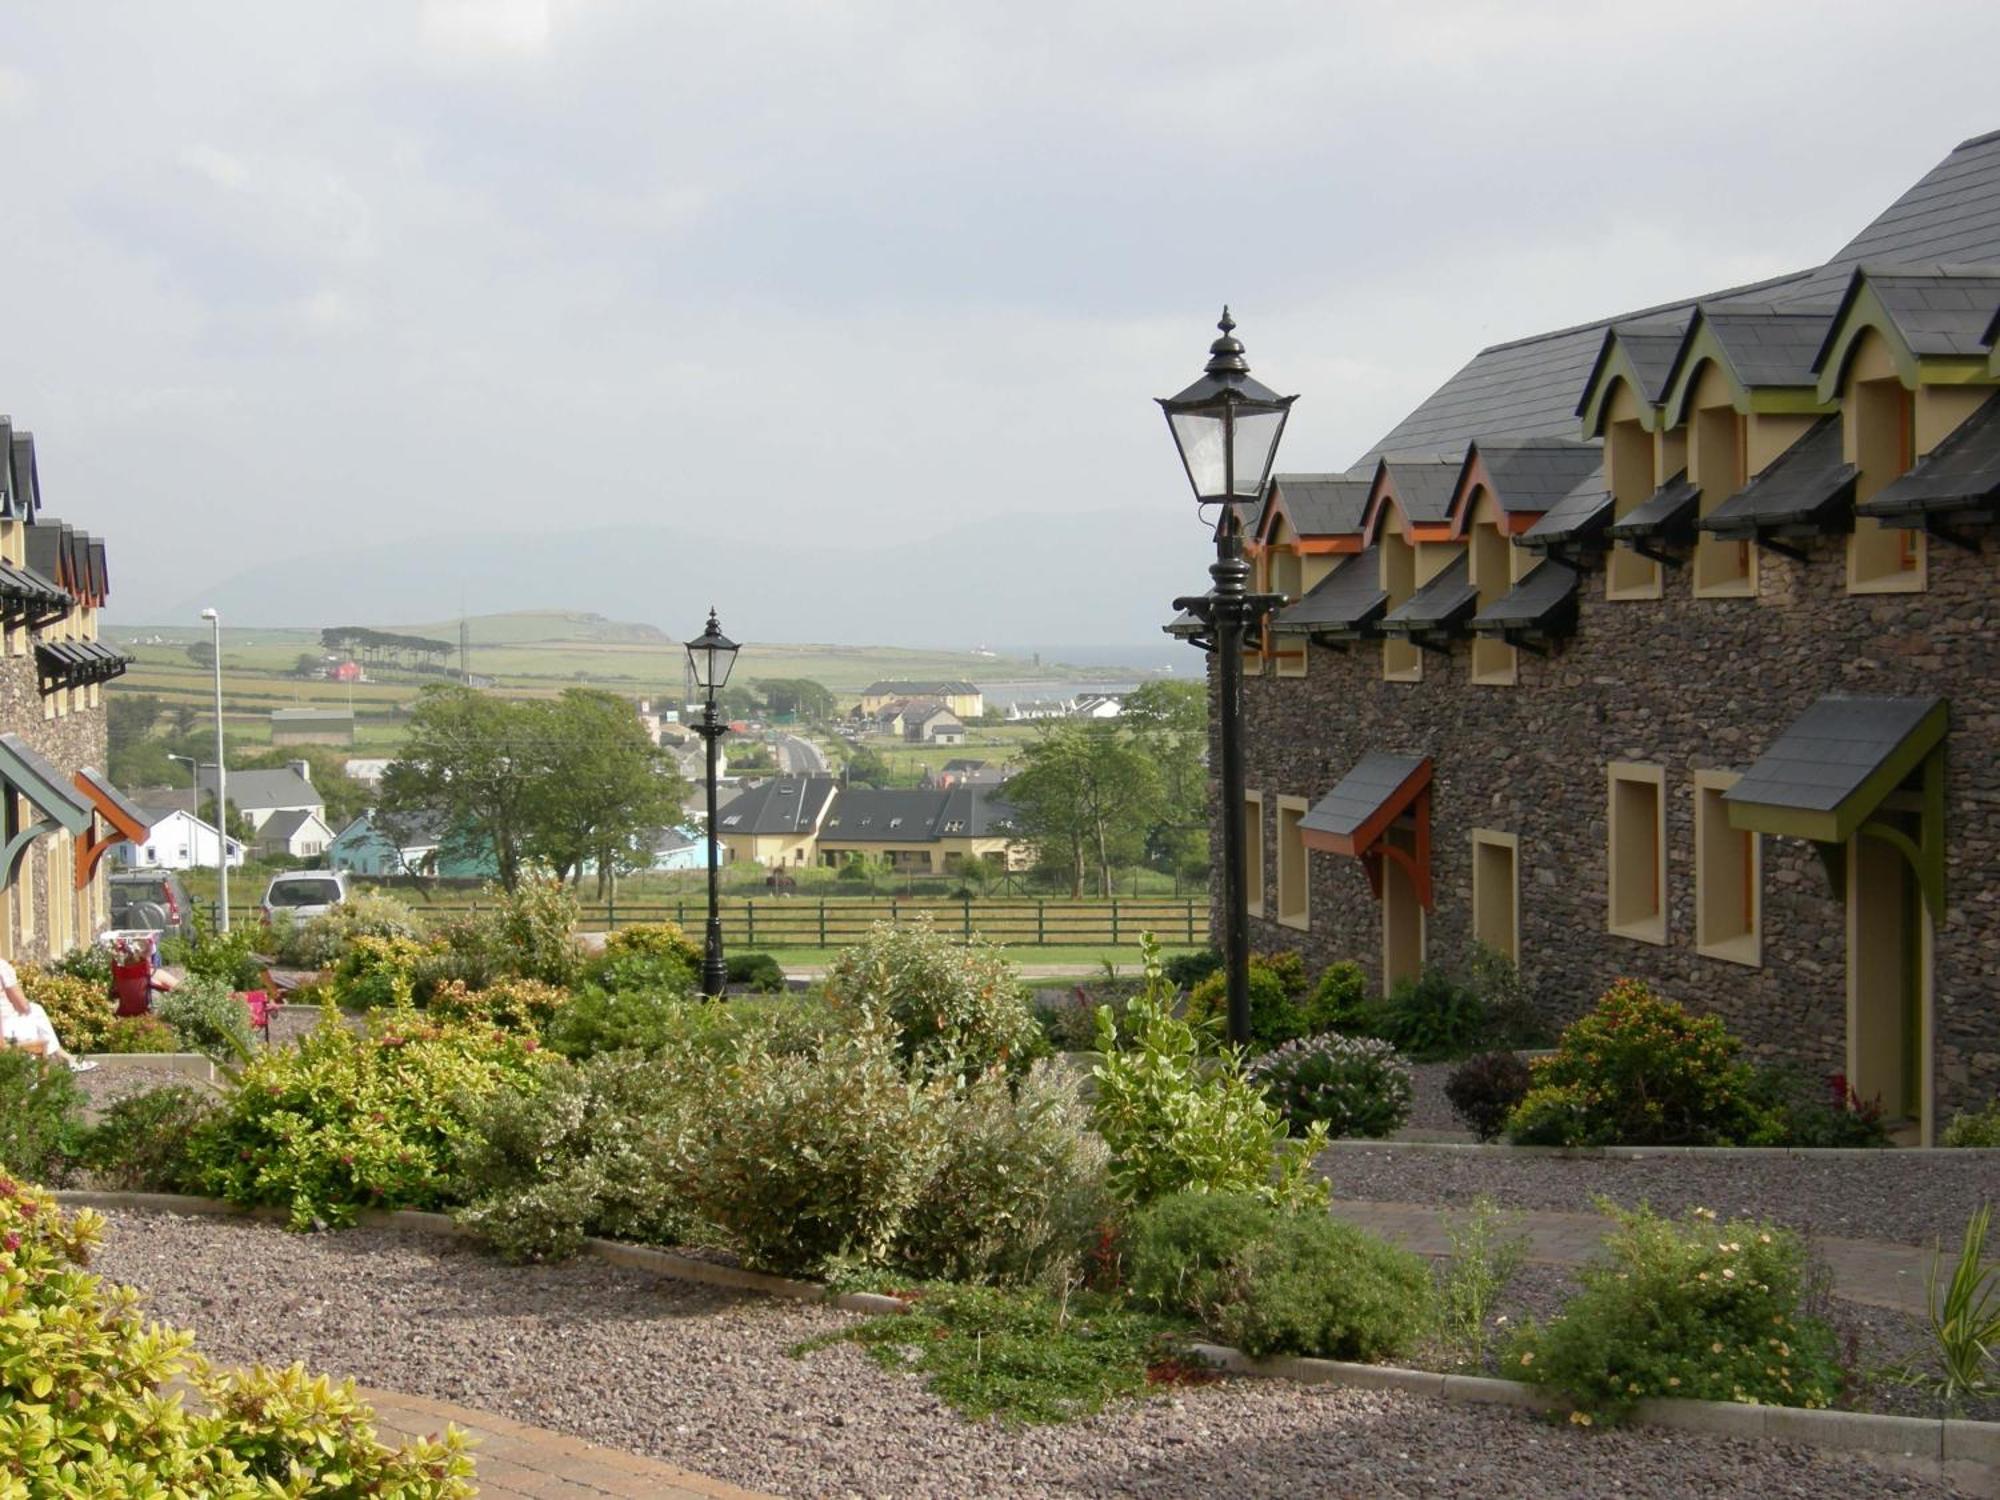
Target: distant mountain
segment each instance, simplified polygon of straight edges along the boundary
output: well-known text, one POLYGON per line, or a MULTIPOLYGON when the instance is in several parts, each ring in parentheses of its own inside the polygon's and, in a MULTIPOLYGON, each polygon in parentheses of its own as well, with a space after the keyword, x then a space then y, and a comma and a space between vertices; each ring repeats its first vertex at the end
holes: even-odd
POLYGON ((232 626, 315 625, 331 621, 432 621, 411 631, 455 640, 458 616, 548 611, 578 622, 580 640, 593 621, 643 620, 677 640, 699 631, 711 603, 720 609, 725 629, 743 639, 863 642, 924 647, 1006 641, 1159 642, 1173 596, 1205 588, 1209 549, 1190 512, 1166 511, 1158 525, 1135 527, 1128 513, 996 516, 922 541, 890 535, 860 536, 843 548, 812 548, 771 536, 633 526, 384 538, 374 544, 312 553, 229 576, 187 594, 184 578, 126 573, 114 602, 113 621, 187 620, 212 604, 232 626))

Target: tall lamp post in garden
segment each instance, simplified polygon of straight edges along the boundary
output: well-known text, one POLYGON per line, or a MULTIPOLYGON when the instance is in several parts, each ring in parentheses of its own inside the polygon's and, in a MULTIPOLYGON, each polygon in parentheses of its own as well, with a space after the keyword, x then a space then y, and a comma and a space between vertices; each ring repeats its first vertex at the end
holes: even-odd
POLYGON ((1246 1046, 1250 1039, 1244 775, 1241 708, 1245 634, 1278 602, 1276 596, 1251 593, 1243 540, 1243 509, 1261 501, 1294 396, 1280 396, 1250 377, 1243 343, 1234 337, 1235 324, 1225 306, 1203 375, 1175 396, 1159 399, 1199 507, 1219 506, 1214 532, 1217 560, 1209 567, 1213 585, 1208 594, 1177 599, 1174 608, 1191 613, 1208 626, 1216 668, 1223 868, 1223 916, 1228 1034, 1233 1045, 1246 1046))
POLYGON ((201 611, 201 618, 212 625, 217 786, 218 882, 217 930, 224 935, 230 931, 226 784, 219 612, 212 607, 201 611))
POLYGON ((722 634, 716 612, 711 609, 703 635, 687 642, 686 648, 694 680, 704 697, 703 718, 694 728, 705 740, 708 861, 708 910, 701 980, 702 993, 712 998, 723 995, 727 974, 719 912, 719 863, 717 789, 717 742, 729 729, 719 718, 716 694, 725 686, 740 646, 722 634))

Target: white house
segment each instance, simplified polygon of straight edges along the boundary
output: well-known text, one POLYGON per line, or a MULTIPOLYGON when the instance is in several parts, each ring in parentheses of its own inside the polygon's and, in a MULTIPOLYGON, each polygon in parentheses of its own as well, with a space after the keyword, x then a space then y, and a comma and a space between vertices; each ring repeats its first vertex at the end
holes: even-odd
POLYGON ((1117 695, 1094 693, 1078 695, 1071 713, 1071 717, 1089 719, 1113 719, 1122 715, 1122 699, 1117 695))
MULTIPOLYGON (((310 763, 304 760, 295 760, 282 770, 231 770, 226 777, 226 792, 229 803, 247 819, 254 831, 260 831, 271 817, 282 812, 309 812, 324 819, 324 804, 310 782, 310 763)), ((216 787, 213 766, 201 770, 201 788, 204 796, 212 797, 216 787)))
MULTIPOLYGON (((121 843, 114 846, 114 853, 124 867, 184 870, 191 868, 215 868, 217 856, 216 831, 212 825, 181 809, 141 808, 149 824, 144 843, 121 843)), ((245 858, 241 840, 228 839, 228 857, 231 867, 241 866, 245 858)))
POLYGON ((326 853, 334 838, 333 830, 318 813, 308 810, 293 810, 272 813, 257 830, 254 847, 262 854, 279 854, 302 859, 318 858, 326 853))

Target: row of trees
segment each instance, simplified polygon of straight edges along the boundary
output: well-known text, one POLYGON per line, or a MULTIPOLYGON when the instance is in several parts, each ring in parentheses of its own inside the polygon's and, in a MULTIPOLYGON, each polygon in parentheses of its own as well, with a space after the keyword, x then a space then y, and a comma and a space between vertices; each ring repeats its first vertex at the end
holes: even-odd
POLYGON ((1022 770, 1005 784, 1005 799, 1014 807, 1018 829, 1038 846, 1040 860, 1069 870, 1072 896, 1079 896, 1092 876, 1099 895, 1110 896, 1115 869, 1141 864, 1197 879, 1205 878, 1208 859, 1205 756, 1208 736, 1207 695, 1201 683, 1163 681, 1146 684, 1125 697, 1121 719, 1047 721, 1024 753, 1022 770))
POLYGON ((656 831, 679 820, 686 789, 671 758, 651 744, 625 697, 594 689, 570 688, 553 700, 509 701, 454 685, 429 687, 419 697, 402 750, 385 770, 377 812, 378 825, 392 841, 414 841, 428 833, 441 834, 441 850, 454 858, 493 858, 500 884, 514 890, 524 870, 540 866, 572 882, 594 865, 600 897, 618 876, 648 867, 656 831))

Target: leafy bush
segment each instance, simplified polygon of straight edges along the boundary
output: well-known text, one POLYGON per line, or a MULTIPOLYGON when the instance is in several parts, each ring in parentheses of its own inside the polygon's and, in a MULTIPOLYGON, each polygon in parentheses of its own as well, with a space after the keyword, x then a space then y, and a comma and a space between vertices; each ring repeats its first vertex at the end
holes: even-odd
POLYGON ((1436 1330, 1441 1352, 1461 1364, 1478 1364, 1483 1360, 1489 1339, 1489 1319, 1494 1303, 1525 1262, 1530 1243, 1524 1235, 1500 1236, 1504 1219, 1491 1197, 1476 1196, 1468 1213, 1446 1229, 1452 1253, 1437 1266, 1436 1330))
POLYGON ((631 955, 675 959, 691 974, 698 974, 704 957, 702 947, 677 924, 670 922, 639 924, 613 930, 606 936, 603 958, 612 959, 631 955))
POLYGON ((701 1148, 690 1155, 690 1206, 730 1235, 749 1264, 783 1273, 819 1272, 835 1262, 883 1258, 944 1156, 944 1122, 950 1081, 915 1082, 907 1073, 887 1024, 873 1017, 850 1033, 833 1038, 815 1055, 775 1056, 749 1043, 701 1098, 704 1115, 694 1132, 701 1148))
POLYGON ((1162 1198, 1134 1216, 1126 1246, 1131 1295, 1143 1305, 1193 1316, 1227 1342, 1255 1356, 1287 1354, 1368 1361, 1383 1361, 1407 1347, 1425 1327, 1431 1294, 1431 1276, 1424 1261, 1317 1210, 1283 1211, 1241 1193, 1188 1193, 1162 1198))
POLYGON ((1416 979, 1400 981, 1376 1010, 1373 1033, 1394 1044, 1401 1052, 1420 1061, 1464 1055, 1484 1043, 1492 1020, 1480 996, 1441 967, 1426 965, 1416 979))
POLYGON ((28 1000, 43 1007, 65 1049, 76 1055, 104 1050, 104 1040, 116 1015, 116 1005, 108 986, 56 970, 22 964, 17 971, 21 987, 28 1000))
POLYGON ((73 949, 54 961, 50 967, 55 972, 91 983, 101 992, 109 993, 112 985, 112 957, 108 948, 100 943, 91 942, 73 949))
POLYGON ((0 1048, 0 1166, 17 1174, 60 1184, 65 1180, 80 1147, 82 1094, 68 1065, 12 1048, 0 1048))
POLYGON ((426 1009, 436 1019, 501 1028, 531 1036, 539 1035, 570 998, 567 992, 535 980, 502 978, 482 989, 472 990, 459 980, 446 980, 431 991, 426 1009))
POLYGON ((1212 947, 1177 954, 1165 961, 1163 972, 1167 981, 1180 990, 1190 989, 1223 967, 1223 958, 1220 952, 1212 947))
POLYGON ((1478 1044, 1489 1049, 1515 1051, 1546 1046, 1550 1032, 1516 964, 1505 954, 1474 941, 1463 972, 1463 983, 1485 1007, 1487 1019, 1485 1033, 1478 1044))
POLYGON ((730 984, 745 986, 758 993, 772 994, 783 993, 787 988, 785 974, 779 962, 769 954, 759 953, 726 955, 727 979, 730 984))
POLYGON ((419 1439, 393 1449, 378 1442, 371 1412, 351 1385, 310 1378, 302 1368, 221 1373, 192 1354, 193 1335, 148 1321, 137 1293, 87 1273, 104 1221, 86 1210, 67 1215, 46 1193, 0 1176, 0 1276, 9 1288, 8 1358, 0 1364, 0 1451, 8 1455, 9 1494, 98 1496, 283 1494, 303 1500, 340 1500, 369 1493, 413 1500, 460 1500, 475 1493, 463 1434, 449 1429, 441 1440, 419 1439))
POLYGON ((485 1098, 470 1114, 468 1135, 459 1146, 459 1170, 469 1206, 457 1216, 512 1261, 560 1260, 576 1253, 586 1236, 601 1235, 662 1245, 679 1244, 693 1227, 679 1187, 689 1123, 706 1086, 701 1058, 689 1056, 670 1064, 622 1054, 600 1057, 578 1067, 549 1069, 535 1088, 509 1088, 485 1098))
POLYGON ((942 1160, 902 1224, 895 1243, 896 1262, 922 1278, 954 1281, 1025 1282, 1078 1260, 1109 1213, 1104 1181, 1106 1154, 1103 1144, 1090 1132, 1077 1077, 1057 1061, 1037 1062, 1015 1088, 998 1070, 972 1080, 946 1106, 942 1160))
POLYGON ((884 1017, 895 1026, 903 1054, 930 1069, 975 1075, 997 1064, 1024 1068, 1042 1049, 1042 1037, 1015 971, 998 950, 984 943, 960 944, 938 931, 927 916, 907 925, 876 923, 862 942, 837 954, 824 985, 825 1000, 836 1007, 884 1017))
POLYGON ((196 933, 192 939, 171 933, 160 941, 161 962, 182 967, 188 975, 216 979, 232 990, 248 990, 263 985, 266 967, 255 951, 264 936, 260 927, 239 924, 225 934, 212 928, 204 911, 196 909, 196 933))
POLYGON ((1508 1134, 1516 1143, 1573 1146, 1686 1144, 1726 1144, 1751 1139, 1769 1120, 1754 1107, 1750 1069, 1733 1060, 1741 1045, 1715 1017, 1697 1018, 1636 980, 1619 980, 1601 998, 1594 1009, 1561 1033, 1556 1052, 1531 1064, 1533 1086, 1508 1121, 1508 1134))
POLYGON ((222 1062, 246 1060, 251 1054, 251 1031, 248 1007, 219 980, 206 976, 190 976, 173 990, 156 996, 152 1015, 172 1029, 184 1050, 202 1052, 222 1062))
POLYGON ((429 953, 425 945, 411 938, 362 935, 350 941, 333 969, 333 991, 341 1007, 369 1010, 410 1003, 429 953))
POLYGON ((1239 1057, 1227 1053, 1213 1070, 1203 1069, 1195 1027, 1171 1014, 1172 993, 1160 973, 1157 949, 1149 938, 1144 945, 1146 987, 1127 1007, 1130 1050, 1121 1050, 1120 1030, 1106 1009, 1098 1012, 1098 1050, 1105 1055, 1092 1073, 1098 1084, 1092 1119, 1111 1152, 1109 1179, 1114 1194, 1126 1203, 1143 1203, 1181 1191, 1240 1191, 1281 1202, 1323 1200, 1326 1184, 1310 1179, 1311 1160, 1327 1139, 1324 1125, 1314 1125, 1303 1140, 1288 1142, 1285 1120, 1243 1072, 1239 1057))
POLYGON ((485 1028, 428 1024, 414 1012, 407 1010, 375 1014, 363 1036, 331 1012, 293 1047, 263 1052, 244 1069, 224 1108, 196 1134, 191 1154, 204 1190, 241 1205, 284 1205, 294 1228, 347 1223, 363 1208, 436 1208, 449 1202, 458 1146, 468 1133, 466 1114, 480 1099, 510 1085, 530 1088, 542 1072, 533 1042, 485 1028))
POLYGON ((113 1054, 168 1054, 182 1051, 183 1044, 175 1029, 153 1014, 114 1018, 98 1050, 113 1054))
POLYGON ((281 964, 292 967, 323 968, 332 966, 358 937, 423 939, 424 927, 415 910, 390 895, 367 889, 355 889, 343 903, 318 916, 301 921, 293 913, 281 910, 273 914, 265 944, 281 964))
POLYGON ((1035 1003, 1035 1014, 1051 1049, 1057 1052, 1085 1052, 1093 1050, 1097 1043, 1097 1011, 1101 1005, 1110 1009, 1114 1022, 1122 1025, 1131 997, 1129 992, 1105 992, 1078 984, 1052 1004, 1040 999, 1035 1003))
POLYGON ((599 988, 614 994, 663 993, 681 998, 693 992, 699 973, 698 966, 691 968, 679 957, 672 954, 629 951, 603 955, 586 967, 585 987, 599 988))
POLYGON ((1378 1039, 1327 1034, 1294 1040, 1259 1058, 1249 1069, 1249 1079, 1263 1087, 1268 1098, 1280 1109, 1292 1134, 1300 1135, 1316 1124, 1323 1124, 1331 1137, 1383 1137, 1399 1129, 1408 1116, 1413 1096, 1411 1074, 1391 1045, 1378 1039))
POLYGON ((98 1186, 116 1191, 187 1192, 195 1183, 188 1150, 194 1134, 218 1107, 212 1093, 189 1086, 178 1085, 129 1096, 113 1103, 82 1139, 80 1163, 92 1174, 98 1186))
POLYGON ((544 1031, 549 1047, 567 1058, 582 1059, 614 1051, 659 1052, 671 1045, 680 1033, 684 995, 657 990, 609 991, 592 986, 573 996, 553 1014, 544 1031))
POLYGON ((1749 1091, 1752 1108, 1762 1119, 1746 1142, 1751 1145, 1802 1148, 1854 1148, 1885 1147, 1890 1144, 1880 1099, 1861 1101, 1841 1073, 1815 1079, 1800 1068, 1788 1065, 1755 1067, 1750 1074, 1749 1091))
MULTIPOLYGON (((1303 1013, 1286 990, 1283 979, 1273 970, 1253 958, 1248 970, 1250 1038, 1253 1049, 1266 1049, 1306 1034, 1303 1013)), ((1227 971, 1218 969, 1190 990, 1185 1007, 1185 1018, 1215 1042, 1227 1035, 1227 971)))
POLYGON ((1528 1065, 1513 1052, 1482 1053, 1467 1060, 1453 1070, 1445 1083, 1445 1094, 1455 1116, 1482 1142, 1494 1141, 1504 1132, 1508 1119, 1531 1088, 1532 1076, 1528 1065))
POLYGON ((1321 974, 1314 987, 1307 1008, 1309 1023, 1313 1032, 1332 1030, 1350 1034, 1369 1035, 1375 1018, 1374 1001, 1365 971, 1356 962, 1342 960, 1329 965, 1321 974))
POLYGON ((502 952, 507 956, 508 973, 566 988, 576 983, 583 965, 583 955, 574 935, 580 910, 574 893, 562 881, 550 878, 524 877, 514 892, 492 887, 487 894, 494 904, 493 925, 502 952))
POLYGON ((1935 1249, 1927 1279, 1926 1319, 1942 1374, 1920 1380, 1932 1386, 1955 1412, 1968 1397, 1989 1397, 1995 1392, 1994 1365, 1996 1348, 2000 1348, 2000 1267, 1990 1262, 1985 1251, 1993 1212, 1990 1203, 1984 1203, 1970 1216, 1962 1236, 1959 1254, 1948 1277, 1944 1276, 1942 1248, 1935 1249))
POLYGON ((1650 1213, 1606 1208, 1617 1224, 1605 1241, 1608 1257, 1581 1270, 1582 1287, 1550 1323, 1525 1325, 1502 1359, 1505 1374, 1556 1388, 1592 1420, 1619 1420, 1642 1398, 1672 1397, 1812 1407, 1829 1406, 1841 1390, 1835 1334, 1825 1322, 1802 1311, 1809 1271, 1805 1246, 1792 1232, 1749 1220, 1718 1223, 1713 1213, 1699 1208, 1678 1224, 1650 1213))
POLYGON ((2000 1147, 2000 1100, 1996 1100, 1982 1110, 1956 1112, 1941 1136, 1941 1145, 1954 1148, 1987 1148, 2000 1147))

